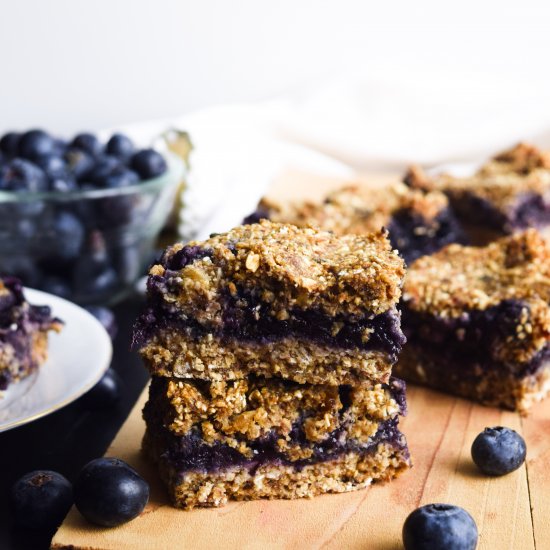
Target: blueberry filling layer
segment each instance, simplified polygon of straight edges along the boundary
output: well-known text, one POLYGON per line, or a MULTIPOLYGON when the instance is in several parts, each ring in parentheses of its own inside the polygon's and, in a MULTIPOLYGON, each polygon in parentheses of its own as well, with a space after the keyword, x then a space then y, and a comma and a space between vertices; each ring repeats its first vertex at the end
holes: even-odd
POLYGON ((428 255, 434 253, 447 244, 454 243, 467 244, 466 236, 451 210, 447 208, 439 213, 437 217, 429 221, 409 209, 402 209, 394 213, 388 226, 390 240, 393 247, 397 248, 407 263, 410 263, 422 255, 428 255))
POLYGON ((529 306, 520 300, 510 299, 483 310, 473 310, 463 313, 459 318, 445 318, 428 315, 416 312, 403 305, 403 327, 408 340, 411 344, 418 345, 454 364, 475 365, 484 370, 499 368, 515 373, 519 377, 536 372, 539 368, 550 356, 550 348, 547 344, 525 362, 520 364, 511 360, 507 363, 497 359, 496 353, 504 347, 518 342, 517 327, 525 314, 530 315, 529 306))
POLYGON ((236 306, 232 300, 227 300, 225 304, 222 327, 214 330, 208 330, 193 320, 186 320, 176 317, 174 313, 150 308, 143 313, 134 330, 134 346, 138 347, 145 344, 157 330, 172 330, 184 332, 187 337, 198 338, 207 334, 212 334, 223 342, 237 341, 252 344, 265 344, 286 339, 303 339, 321 344, 339 348, 358 348, 365 351, 378 351, 388 354, 388 361, 395 362, 406 340, 400 326, 400 313, 394 308, 371 318, 347 320, 344 316, 329 317, 317 311, 292 310, 287 320, 281 321, 262 311, 265 307, 247 304, 236 306))
MULTIPOLYGON (((185 436, 176 436, 164 428, 158 429, 154 435, 157 444, 163 448, 162 458, 179 472, 198 471, 206 473, 220 472, 235 467, 243 467, 253 472, 257 468, 265 464, 292 465, 298 470, 308 465, 335 459, 343 454, 351 452, 366 454, 375 450, 378 444, 385 443, 391 445, 408 457, 405 439, 398 429, 398 419, 390 419, 380 424, 377 433, 365 443, 345 439, 343 430, 336 430, 324 442, 312 445, 313 455, 307 459, 291 461, 278 451, 275 437, 267 437, 261 440, 257 440, 250 445, 253 449, 254 457, 248 458, 226 444, 216 442, 211 445, 204 442, 198 430, 193 430, 185 436)), ((295 436, 296 443, 301 439, 295 436)))
POLYGON ((543 227, 550 222, 550 206, 541 195, 530 193, 517 198, 516 203, 506 212, 499 210, 489 201, 471 194, 466 194, 458 199, 451 199, 455 202, 457 210, 467 222, 491 228, 502 232, 509 233, 530 227, 543 227))

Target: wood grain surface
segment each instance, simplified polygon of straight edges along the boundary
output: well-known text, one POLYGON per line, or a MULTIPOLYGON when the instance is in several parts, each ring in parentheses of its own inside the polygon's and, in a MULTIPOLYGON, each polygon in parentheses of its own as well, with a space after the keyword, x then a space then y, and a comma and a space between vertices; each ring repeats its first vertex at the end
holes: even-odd
MULTIPOLYGON (((144 427, 140 412, 145 400, 145 392, 109 449, 106 455, 119 457, 133 465, 151 484, 151 500, 142 515, 128 524, 112 529, 103 529, 87 524, 75 510, 71 511, 52 541, 52 547, 101 550, 205 548, 242 549, 309 548, 395 550, 402 548, 401 529, 406 516, 419 505, 436 502, 443 502, 460 505, 469 511, 479 527, 479 550, 545 550, 550 548, 550 399, 535 406, 529 417, 521 418, 518 414, 484 407, 422 388, 408 386, 409 415, 402 421, 402 428, 408 439, 414 465, 412 469, 391 483, 344 495, 328 495, 309 500, 232 503, 221 509, 182 511, 171 507, 154 470, 142 459, 139 450, 144 427), (489 478, 478 473, 470 458, 470 447, 475 437, 485 426, 509 426, 525 436, 528 450, 526 464, 516 471, 502 478, 489 478)), ((318 196, 339 182, 292 173, 284 175, 274 187, 273 194, 278 197, 299 196, 318 196)))

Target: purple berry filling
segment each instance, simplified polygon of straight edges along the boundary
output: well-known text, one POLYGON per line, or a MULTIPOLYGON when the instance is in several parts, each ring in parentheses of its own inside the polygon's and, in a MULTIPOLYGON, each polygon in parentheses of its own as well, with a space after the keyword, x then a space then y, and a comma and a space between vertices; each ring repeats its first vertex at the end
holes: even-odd
POLYGON ((398 250, 409 265, 420 256, 432 254, 448 244, 453 243, 467 244, 467 239, 453 212, 448 207, 440 212, 436 218, 427 225, 426 220, 421 216, 408 209, 403 209, 394 213, 388 227, 389 236, 392 246, 398 250))
POLYGON ((506 233, 510 233, 531 227, 543 227, 550 223, 550 206, 541 195, 530 193, 519 197, 514 205, 506 213, 499 210, 490 202, 474 195, 468 195, 460 199, 456 204, 457 210, 464 221, 506 233))
POLYGON ((133 345, 137 347, 143 346, 158 329, 178 330, 186 333, 189 337, 196 338, 212 333, 222 341, 236 340, 251 344, 264 344, 286 338, 299 338, 338 348, 357 348, 367 351, 378 351, 386 353, 389 361, 395 362, 406 340, 400 326, 400 314, 395 308, 370 318, 348 319, 342 316, 329 317, 318 311, 292 310, 288 320, 280 321, 267 314, 256 316, 265 306, 249 304, 247 308, 234 308, 231 300, 227 300, 224 310, 224 325, 219 329, 214 331, 206 329, 192 320, 184 320, 175 316, 172 312, 149 308, 143 313, 135 327, 133 345), (335 336, 331 330, 335 322, 342 322, 342 327, 335 336), (369 330, 369 339, 363 342, 363 334, 369 330))
POLYGON ((510 338, 517 339, 516 329, 526 310, 530 316, 529 306, 520 300, 510 299, 483 310, 473 310, 464 313, 458 318, 445 318, 431 316, 412 311, 403 304, 403 327, 408 340, 412 345, 429 346, 429 350, 441 358, 442 362, 466 366, 473 365, 484 370, 497 369, 504 369, 520 377, 536 372, 550 356, 550 346, 545 346, 527 363, 518 365, 516 362, 502 363, 495 358, 495 351, 503 347, 510 338))
MULTIPOLYGON (((247 458, 229 445, 217 442, 212 445, 205 444, 198 430, 194 430, 185 436, 177 436, 162 428, 159 434, 165 451, 162 458, 167 461, 180 472, 199 471, 207 473, 223 471, 235 467, 245 467, 251 471, 265 464, 293 465, 297 470, 307 465, 335 459, 345 453, 354 452, 366 454, 374 450, 379 443, 388 443, 401 450, 406 451, 406 443, 397 426, 398 422, 396 418, 381 423, 377 433, 366 443, 360 443, 355 440, 346 440, 342 429, 335 430, 324 442, 312 445, 313 455, 307 459, 292 462, 279 452, 276 444, 277 438, 273 436, 269 436, 251 443, 255 458, 247 458)), ((293 443, 300 443, 301 436, 293 431, 291 435, 293 443)))

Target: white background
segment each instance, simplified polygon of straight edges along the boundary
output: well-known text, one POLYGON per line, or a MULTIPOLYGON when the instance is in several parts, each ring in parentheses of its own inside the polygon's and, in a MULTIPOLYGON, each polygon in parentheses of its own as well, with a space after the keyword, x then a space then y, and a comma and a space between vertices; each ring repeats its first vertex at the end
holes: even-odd
POLYGON ((495 74, 538 87, 547 87, 550 61, 550 4, 542 2, 484 2, 320 0, 159 0, 146 2, 138 0, 0 0, 0 130, 40 126, 62 133, 181 114, 205 106, 228 102, 257 100, 310 88, 344 74, 378 75, 386 73, 398 78, 422 80, 426 75, 467 71, 469 76, 495 74))

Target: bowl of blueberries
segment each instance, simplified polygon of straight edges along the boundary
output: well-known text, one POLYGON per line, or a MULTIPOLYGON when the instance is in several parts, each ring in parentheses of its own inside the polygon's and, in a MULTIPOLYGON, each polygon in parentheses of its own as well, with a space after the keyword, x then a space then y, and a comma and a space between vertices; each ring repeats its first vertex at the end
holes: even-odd
POLYGON ((126 295, 154 258, 155 242, 171 210, 176 191, 183 175, 184 165, 176 156, 153 149, 138 149, 127 135, 116 133, 103 143, 92 133, 80 133, 71 140, 59 139, 42 130, 35 129, 24 132, 10 132, 0 137, 0 274, 16 275, 27 286, 40 289, 85 305, 90 304, 112 303, 126 295))

